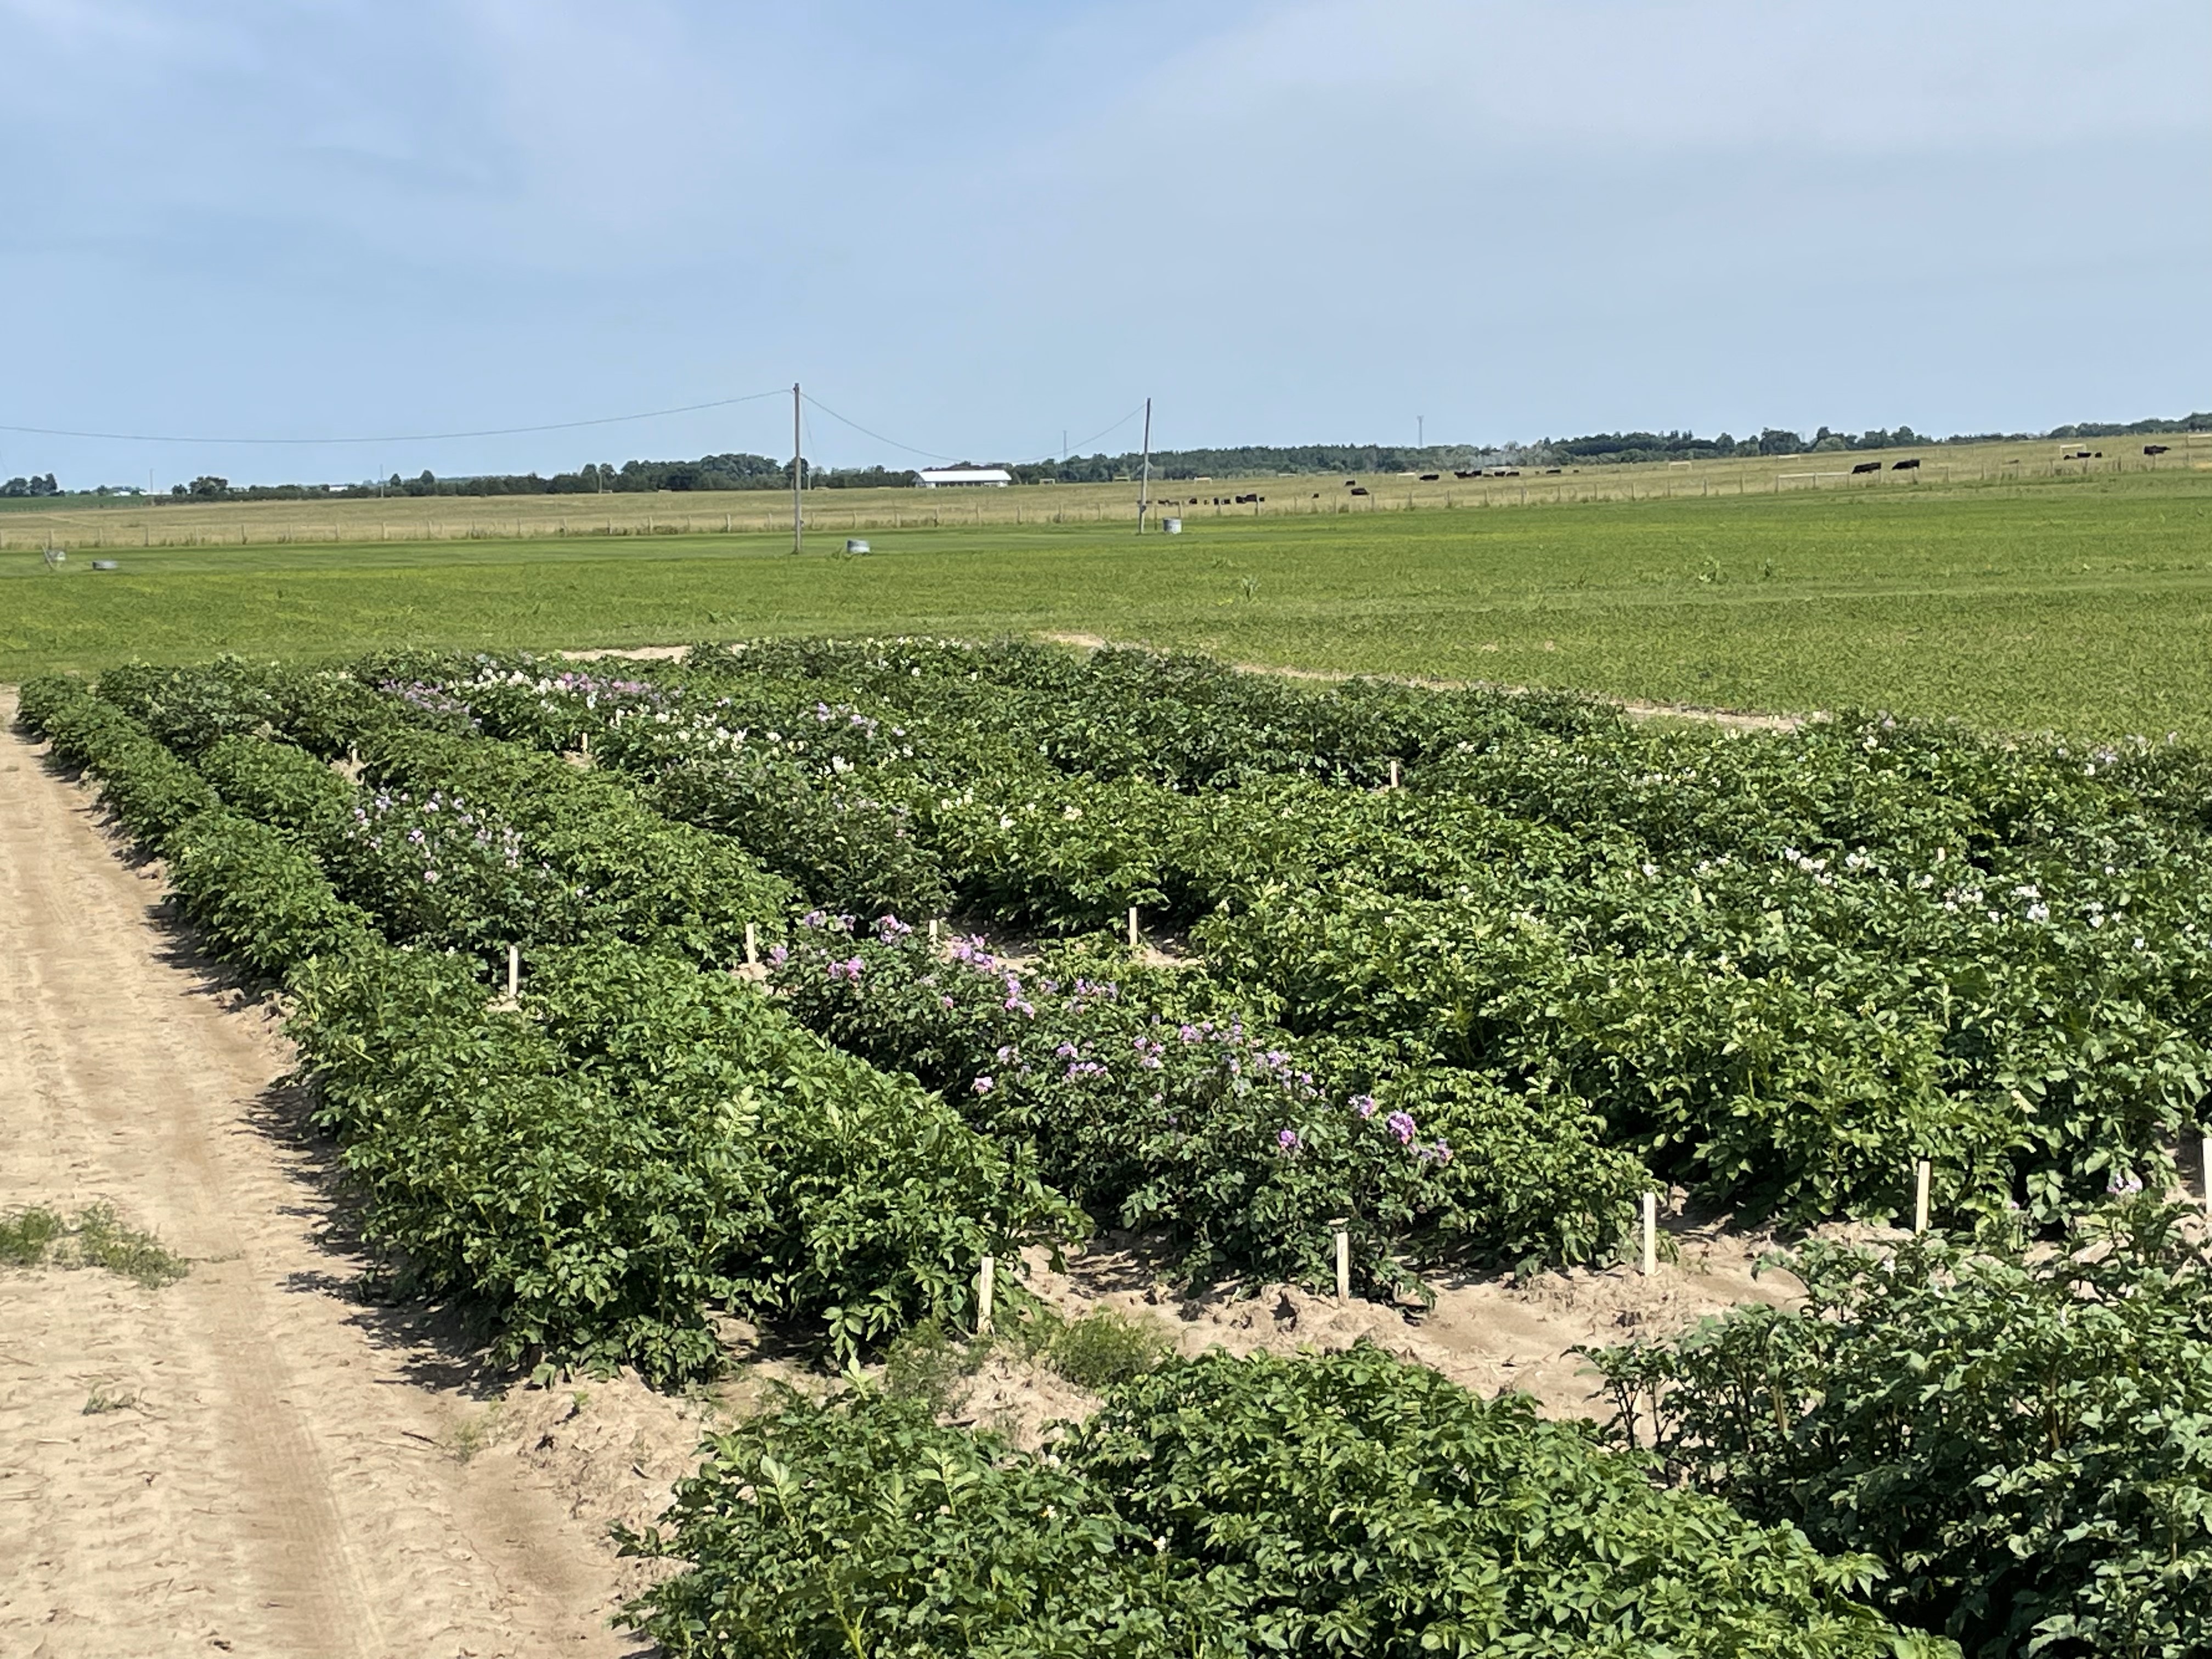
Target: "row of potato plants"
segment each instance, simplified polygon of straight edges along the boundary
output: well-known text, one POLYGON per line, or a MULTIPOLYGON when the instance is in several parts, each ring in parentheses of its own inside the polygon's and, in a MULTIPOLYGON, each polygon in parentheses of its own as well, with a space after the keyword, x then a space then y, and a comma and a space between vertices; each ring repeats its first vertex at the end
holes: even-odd
POLYGON ((293 744, 228 735, 204 745, 198 762, 230 801, 307 839, 345 895, 416 939, 494 957, 500 941, 559 942, 583 927, 684 950, 708 966, 732 961, 747 923, 775 961, 787 1008, 811 1028, 880 1066, 916 1073, 980 1128, 1013 1147, 1036 1147, 1048 1176, 1100 1220, 1152 1234, 1188 1278, 1292 1278, 1325 1285, 1333 1276, 1331 1220, 1347 1222, 1362 1289, 1417 1287, 1421 1270, 1465 1261, 1579 1261, 1613 1255, 1649 1177, 1632 1157, 1597 1145, 1593 1119, 1575 1103, 1405 1061, 1387 1042, 1298 1042, 1198 975, 1136 973, 1088 999, 1041 984, 1034 999, 1010 999, 971 946, 941 962, 896 917, 884 916, 865 951, 880 958, 866 979, 808 929, 795 956, 776 942, 787 921, 742 883, 726 890, 726 927, 698 925, 717 897, 710 852, 739 857, 727 839, 660 818, 611 775, 454 726, 442 696, 392 695, 334 716, 334 692, 291 690, 285 677, 231 665, 103 679, 102 691, 147 713, 190 708, 194 734, 242 725, 218 710, 226 679, 269 729, 291 729, 361 762, 360 788, 293 744), (1130 1026, 1232 1031, 1254 1065, 1288 1046, 1299 1051, 1297 1097, 1276 1102, 1250 1093, 1256 1071, 1235 1054, 1176 1053, 1171 1102, 1130 1026), (571 853, 576 843, 629 848, 634 861, 618 893, 571 853), (1015 1045, 1038 1057, 1066 1047, 1092 1057, 1067 1075, 989 1057, 1015 1045), (1434 1134, 1412 1145, 1410 1109, 1434 1134))
MULTIPOLYGON (((1710 1200, 1801 1218, 1896 1212, 1917 1156, 1940 1163, 1939 1202, 1963 1212, 2022 1204, 2048 1220, 2128 1176, 2160 1176, 2168 1140, 2195 1124, 2203 1092, 2212 888, 2203 844, 2204 760, 2179 745, 2003 746, 1957 730, 1868 718, 1750 738, 1636 732, 1586 706, 1543 701, 1518 722, 1491 696, 1483 722, 1407 774, 1409 790, 1380 794, 1260 769, 1226 787, 1179 789, 1147 775, 1085 770, 1043 750, 1036 711, 992 712, 1038 653, 901 646, 701 651, 680 671, 622 680, 494 659, 410 671, 468 718, 527 743, 594 745, 672 814, 737 835, 826 904, 866 915, 961 906, 972 915, 1073 932, 1114 921, 1130 905, 1194 928, 1212 973, 1303 1034, 1380 1037, 1443 1062, 1593 1103, 1611 1133, 1710 1200)), ((1122 653, 1105 678, 1152 686, 1101 767, 1146 754, 1164 720, 1178 755, 1196 715, 1160 716, 1190 678, 1231 702, 1254 678, 1159 665, 1152 681, 1122 653)))
MULTIPOLYGON (((626 1363, 662 1382, 711 1370, 719 1354, 708 1310, 817 1322, 845 1354, 920 1321, 971 1319, 976 1261, 1079 1234, 1081 1215, 1038 1179, 1033 1159, 974 1131, 937 1097, 824 1044, 754 987, 661 949, 600 935, 534 951, 528 994, 513 1007, 490 1001, 482 958, 446 948, 471 928, 435 910, 426 934, 408 934, 408 914, 356 902, 382 897, 381 876, 342 893, 313 850, 363 791, 298 749, 232 732, 202 751, 210 769, 270 817, 249 817, 130 716, 70 682, 27 685, 21 709, 26 725, 95 778, 127 828, 167 859, 176 895, 218 951, 287 986, 301 1071, 366 1201, 366 1231, 420 1290, 465 1297, 496 1322, 498 1355, 597 1366, 626 1363)), ((513 872, 499 836, 475 825, 454 838, 479 863, 513 872)))
POLYGON ((657 1528, 625 1537, 629 1551, 684 1563, 629 1609, 665 1651, 684 1659, 848 1659, 854 1653, 1206 1656, 1516 1655, 1556 1659, 1956 1659, 1954 1644, 1895 1627, 1865 1603, 1880 1570, 1869 1556, 1818 1554, 1793 1527, 1751 1525, 1711 1496, 1655 1484, 1647 1459, 1603 1449, 1589 1426, 1540 1421, 1525 1395, 1485 1401, 1427 1370, 1364 1346, 1328 1356, 1176 1360, 1110 1389, 1098 1413, 1037 1451, 1018 1450, 994 1434, 938 1425, 924 1406, 860 1389, 817 1403, 793 1394, 708 1443, 706 1461, 657 1528))
POLYGON ((910 1072, 961 1106, 969 1122, 1008 1143, 1035 1146, 1046 1176, 1099 1218, 1156 1238, 1186 1279, 1278 1278, 1327 1285, 1337 1228, 1350 1233, 1356 1282, 1381 1291, 1419 1291, 1421 1270, 1469 1261, 1562 1262, 1611 1257, 1650 1177, 1632 1155, 1601 1145, 1597 1119, 1576 1100, 1506 1087, 1464 1070, 1411 1063, 1388 1042, 1298 1038, 1256 1019, 1249 1003, 1200 974, 1133 964, 1124 950, 1070 948, 1019 963, 999 958, 981 938, 955 938, 942 950, 923 931, 888 915, 866 926, 815 911, 771 955, 773 981, 798 1018, 853 1053, 910 1072))

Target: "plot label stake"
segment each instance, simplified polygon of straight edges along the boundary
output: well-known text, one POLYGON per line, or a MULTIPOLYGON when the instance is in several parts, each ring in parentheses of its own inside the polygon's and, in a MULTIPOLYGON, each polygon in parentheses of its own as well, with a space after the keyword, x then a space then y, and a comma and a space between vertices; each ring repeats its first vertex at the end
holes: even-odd
POLYGON ((1916 1187, 1914 1232, 1923 1233, 1929 1229, 1931 1167, 1930 1161, 1925 1158, 1917 1161, 1916 1167, 1916 1187))
POLYGON ((977 1279, 977 1310, 976 1330, 978 1334, 988 1334, 992 1331, 995 1274, 995 1261, 993 1255, 987 1254, 981 1258, 977 1279))
POLYGON ((519 945, 510 945, 507 953, 507 996, 511 1000, 519 998, 520 962, 520 953, 519 945))
POLYGON ((1351 1297, 1351 1260, 1348 1224, 1341 1219, 1333 1222, 1336 1296, 1339 1301, 1348 1302, 1351 1297))
POLYGON ((1139 947, 1139 911, 1136 906, 1133 905, 1129 908, 1127 923, 1129 946, 1133 951, 1139 947))
POLYGON ((757 924, 749 921, 745 926, 745 959, 748 966, 757 966, 759 959, 758 953, 757 924))
POLYGON ((1655 1276, 1656 1266, 1656 1194, 1648 1191, 1642 1195, 1641 1251, 1641 1269, 1643 1276, 1649 1278, 1655 1276))

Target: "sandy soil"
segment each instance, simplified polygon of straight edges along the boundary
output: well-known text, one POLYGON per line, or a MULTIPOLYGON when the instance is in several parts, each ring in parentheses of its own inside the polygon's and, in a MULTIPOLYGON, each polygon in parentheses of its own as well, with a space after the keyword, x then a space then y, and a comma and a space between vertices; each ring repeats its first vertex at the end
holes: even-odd
POLYGON ((1097 1241, 1055 1274, 1038 1250, 1028 1257, 1029 1283, 1072 1316, 1105 1305, 1156 1325, 1186 1354, 1220 1346, 1232 1352, 1330 1351, 1365 1340, 1486 1395, 1509 1389, 1530 1394, 1547 1415, 1607 1417, 1607 1409, 1586 1362, 1572 1349, 1671 1334, 1737 1304, 1790 1302, 1802 1289, 1785 1270, 1759 1265, 1773 1247, 1765 1237, 1674 1217, 1662 1218, 1662 1258, 1650 1280, 1632 1267, 1544 1273, 1520 1280, 1504 1273, 1437 1280, 1434 1307, 1391 1306, 1356 1298, 1345 1304, 1289 1285, 1270 1286, 1253 1296, 1182 1298, 1158 1282, 1137 1250, 1109 1238, 1097 1241))
POLYGON ((0 1208, 106 1202, 194 1262, 188 1279, 155 1291, 96 1269, 0 1269, 0 1652, 50 1659, 233 1651, 278 1656, 610 1656, 639 1650, 607 1625, 622 1577, 593 1516, 580 1522, 534 1438, 523 1456, 464 1458, 478 1406, 465 1348, 422 1314, 375 1307, 352 1291, 360 1267, 330 1199, 324 1146, 298 1133, 296 1104, 272 1085, 289 1064, 268 1011, 233 992, 158 915, 159 879, 125 861, 82 792, 49 773, 18 732, 0 736, 0 1208))

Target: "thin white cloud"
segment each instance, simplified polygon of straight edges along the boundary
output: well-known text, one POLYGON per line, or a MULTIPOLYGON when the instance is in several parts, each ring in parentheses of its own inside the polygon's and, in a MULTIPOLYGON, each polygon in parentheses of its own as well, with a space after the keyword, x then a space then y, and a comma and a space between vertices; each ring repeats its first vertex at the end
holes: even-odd
POLYGON ((1778 144, 1877 156, 1991 144, 2051 145, 2118 138, 2170 138, 2212 133, 2212 11, 2183 0, 2120 0, 2093 7, 2024 0, 1930 6, 1897 0, 1789 4, 1766 0, 1617 0, 1612 4, 1450 3, 1449 0, 1319 0, 1274 11, 1236 34, 1178 56, 1152 79, 1146 117, 1232 125, 1297 112, 1317 122, 1385 101, 1398 123, 1444 135, 1507 144, 1659 145, 1724 149, 1778 144))

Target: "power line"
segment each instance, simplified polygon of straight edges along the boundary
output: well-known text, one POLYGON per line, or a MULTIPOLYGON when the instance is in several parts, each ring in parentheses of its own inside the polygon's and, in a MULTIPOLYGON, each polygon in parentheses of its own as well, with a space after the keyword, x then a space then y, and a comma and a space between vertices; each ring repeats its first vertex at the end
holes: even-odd
POLYGON ((1084 449, 1098 440, 1125 426, 1144 410, 1145 405, 1140 404, 1112 424, 1081 441, 1073 447, 1077 449, 1084 449))
POLYGON ((902 443, 865 427, 836 411, 810 394, 805 394, 805 401, 854 429, 894 448, 934 460, 951 462, 956 458, 902 443))
MULTIPOLYGON (((822 403, 811 394, 805 394, 805 401, 852 428, 893 448, 930 459, 951 463, 958 458, 905 444, 861 425, 822 403)), ((1074 447, 1079 450, 1126 425, 1144 411, 1144 405, 1140 404, 1118 420, 1074 447)))
POLYGON ((574 421, 498 428, 422 434, 328 438, 189 436, 88 431, 0 423, 0 432, 130 442, 203 445, 326 447, 407 443, 536 434, 611 425, 722 408, 785 394, 778 390, 650 411, 574 421))

